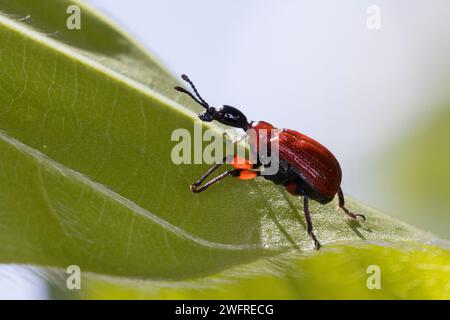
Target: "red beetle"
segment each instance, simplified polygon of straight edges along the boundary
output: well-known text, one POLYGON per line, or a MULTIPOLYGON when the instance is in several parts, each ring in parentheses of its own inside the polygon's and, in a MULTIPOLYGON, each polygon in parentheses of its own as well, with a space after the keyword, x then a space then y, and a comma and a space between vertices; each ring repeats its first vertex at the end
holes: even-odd
MULTIPOLYGON (((322 204, 330 203, 337 193, 339 201, 339 207, 350 217, 354 219, 358 218, 366 219, 364 215, 351 213, 345 206, 344 195, 340 186, 342 175, 339 163, 330 151, 318 142, 309 137, 291 129, 278 129, 264 121, 254 121, 248 122, 246 116, 240 111, 232 106, 224 105, 216 108, 210 106, 199 94, 193 83, 186 75, 182 75, 182 79, 189 83, 196 96, 181 87, 174 87, 177 91, 187 94, 195 101, 206 109, 198 117, 203 121, 210 122, 214 120, 226 125, 242 129, 246 132, 251 129, 256 131, 257 135, 262 130, 272 130, 271 141, 277 140, 279 149, 279 170, 273 175, 261 175, 266 179, 278 184, 285 186, 286 190, 293 195, 303 196, 303 207, 307 225, 307 231, 314 242, 315 249, 319 249, 321 245, 314 234, 313 227, 308 205, 308 199, 314 200, 322 204)), ((244 163, 239 164, 236 157, 233 163, 234 169, 226 171, 202 185, 203 181, 215 171, 222 163, 215 164, 197 181, 191 185, 191 192, 198 193, 204 191, 210 186, 228 176, 236 177, 245 180, 255 178, 260 175, 259 169, 264 165, 258 160, 257 164, 244 163)), ((258 140, 252 144, 259 144, 258 140)))

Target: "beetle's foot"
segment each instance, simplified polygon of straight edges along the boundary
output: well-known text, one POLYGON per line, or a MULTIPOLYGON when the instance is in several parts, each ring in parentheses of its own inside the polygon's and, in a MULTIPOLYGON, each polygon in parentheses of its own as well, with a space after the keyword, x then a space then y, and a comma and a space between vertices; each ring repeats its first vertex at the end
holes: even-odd
POLYGON ((199 184, 194 183, 190 185, 190 191, 193 193, 197 193, 201 192, 199 190, 199 184))
POLYGON ((315 247, 315 250, 319 250, 321 246, 321 245, 319 241, 315 241, 314 243, 315 247))
POLYGON ((361 221, 366 221, 366 219, 365 215, 361 214, 357 214, 350 212, 348 212, 347 215, 351 217, 353 219, 358 220, 356 219, 360 218, 363 220, 361 221))
POLYGON ((366 219, 365 215, 361 214, 356 214, 351 212, 343 206, 340 206, 340 207, 346 214, 347 215, 353 219, 361 218, 362 220, 363 221, 367 220, 366 219))
POLYGON ((315 250, 319 250, 321 246, 320 242, 317 239, 313 232, 310 232, 309 234, 314 243, 314 248, 315 250))

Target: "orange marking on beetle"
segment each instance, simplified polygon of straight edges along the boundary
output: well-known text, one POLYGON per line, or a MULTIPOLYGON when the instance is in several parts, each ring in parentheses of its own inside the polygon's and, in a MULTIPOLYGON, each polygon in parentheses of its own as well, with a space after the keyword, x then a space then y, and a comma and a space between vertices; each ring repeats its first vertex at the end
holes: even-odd
POLYGON ((257 172, 249 170, 242 170, 239 175, 238 178, 242 180, 249 180, 253 179, 257 177, 257 172))
POLYGON ((248 160, 244 158, 237 155, 235 155, 232 163, 233 167, 237 169, 251 169, 253 166, 248 160))

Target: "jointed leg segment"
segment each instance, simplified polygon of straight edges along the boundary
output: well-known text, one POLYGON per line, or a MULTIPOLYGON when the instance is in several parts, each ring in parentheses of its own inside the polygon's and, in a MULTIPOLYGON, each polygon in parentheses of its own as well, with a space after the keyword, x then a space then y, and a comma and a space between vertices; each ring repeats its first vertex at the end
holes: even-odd
POLYGON ((351 212, 346 208, 345 207, 345 203, 344 196, 343 192, 341 188, 339 188, 338 193, 339 203, 339 207, 349 216, 354 219, 356 219, 359 217, 363 219, 365 222, 366 218, 364 215, 360 214, 356 214, 351 212))
POLYGON ((228 176, 238 176, 241 170, 239 169, 235 169, 226 171, 218 176, 209 181, 203 185, 200 184, 216 169, 217 169, 218 165, 216 163, 216 165, 206 172, 206 174, 201 177, 198 181, 192 184, 191 184, 190 188, 193 193, 199 193, 205 190, 210 186, 218 182, 228 176))
POLYGON ((305 195, 303 198, 303 205, 305 217, 307 224, 307 231, 309 235, 312 239, 314 243, 316 251, 317 250, 319 250, 321 246, 320 242, 317 239, 314 233, 313 234, 313 229, 312 220, 309 212, 309 208, 308 197, 305 195))
POLYGON ((205 190, 210 186, 220 181, 228 176, 236 177, 240 177, 242 179, 246 179, 253 178, 259 175, 261 173, 257 171, 251 171, 247 169, 240 168, 236 168, 224 172, 206 183, 202 185, 203 182, 215 171, 223 164, 224 164, 229 157, 225 157, 222 162, 223 163, 218 163, 214 165, 197 181, 195 183, 191 184, 190 188, 193 193, 199 193, 205 190))

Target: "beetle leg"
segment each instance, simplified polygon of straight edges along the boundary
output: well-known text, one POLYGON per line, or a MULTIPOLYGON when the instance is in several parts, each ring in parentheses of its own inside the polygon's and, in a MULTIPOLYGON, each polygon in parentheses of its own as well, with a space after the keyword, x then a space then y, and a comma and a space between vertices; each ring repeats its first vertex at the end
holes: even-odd
POLYGON ((207 171, 202 176, 199 180, 194 183, 190 185, 190 190, 194 193, 199 193, 203 191, 213 184, 219 181, 228 176, 238 177, 243 180, 253 179, 260 175, 260 172, 255 170, 259 165, 253 165, 244 159, 239 159, 235 156, 225 156, 222 162, 214 165, 207 171), (226 163, 231 163, 234 167, 234 169, 226 171, 215 178, 202 185, 203 181, 207 178, 223 164, 226 163), (240 163, 241 160, 244 163, 240 163))
POLYGON ((260 175, 260 171, 252 171, 245 169, 234 169, 226 171, 209 181, 203 185, 200 185, 206 177, 214 171, 217 165, 213 166, 200 180, 193 184, 191 184, 190 188, 193 193, 199 193, 205 190, 210 186, 220 181, 228 176, 236 177, 243 180, 247 180, 255 178, 260 175))
POLYGON ((221 163, 218 163, 214 165, 204 173, 200 179, 194 183, 190 185, 190 187, 191 191, 195 193, 195 191, 202 183, 202 182, 223 164, 227 162, 230 158, 230 156, 225 156, 222 161, 221 163))
POLYGON ((305 195, 303 198, 303 205, 305 217, 307 224, 307 231, 309 235, 312 239, 316 250, 319 250, 321 246, 320 242, 318 241, 314 233, 313 232, 313 226, 311 217, 309 212, 308 197, 305 195))
MULTIPOLYGON (((217 163, 205 172, 199 180, 194 183, 193 182, 190 186, 191 191, 195 193, 198 188, 206 178, 212 174, 215 170, 223 164, 224 163, 217 163)), ((199 190, 198 192, 200 192, 199 190)))
POLYGON ((351 212, 346 208, 345 207, 345 203, 344 196, 343 192, 341 188, 339 188, 338 193, 339 203, 339 207, 349 216, 354 219, 356 219, 359 217, 363 219, 365 222, 366 218, 363 214, 356 214, 351 212))
POLYGON ((203 185, 201 185, 201 184, 205 178, 211 174, 219 165, 217 163, 216 165, 206 172, 206 174, 201 177, 200 180, 193 184, 191 184, 190 188, 193 193, 199 193, 206 190, 208 187, 220 181, 226 177, 229 176, 239 176, 241 169, 235 169, 227 171, 226 171, 209 181, 203 185))

